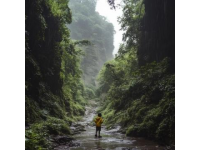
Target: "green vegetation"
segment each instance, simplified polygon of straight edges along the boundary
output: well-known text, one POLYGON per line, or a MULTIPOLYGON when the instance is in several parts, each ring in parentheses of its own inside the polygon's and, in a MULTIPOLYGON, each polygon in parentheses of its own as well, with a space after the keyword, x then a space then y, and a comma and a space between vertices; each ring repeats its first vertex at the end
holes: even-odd
POLYGON ((52 117, 49 117, 47 120, 40 123, 33 124, 31 127, 31 129, 27 129, 25 133, 26 139, 26 149, 32 150, 39 149, 52 149, 52 142, 51 144, 52 139, 53 138, 48 135, 61 135, 70 134, 70 130, 68 125, 66 121, 52 117))
POLYGON ((91 43, 91 45, 87 46, 82 45, 81 48, 84 52, 86 56, 82 57, 81 64, 81 68, 83 71, 83 75, 82 77, 85 85, 88 86, 92 86, 90 85, 96 86, 96 77, 99 71, 105 62, 113 58, 112 53, 112 52, 114 48, 113 44, 113 40, 114 28, 112 24, 106 21, 105 17, 101 16, 95 11, 96 5, 96 0, 71 0, 69 4, 70 7, 72 11, 72 23, 68 26, 70 30, 71 36, 72 39, 77 40, 89 40, 91 43))
POLYGON ((128 136, 139 136, 146 137, 152 140, 155 140, 162 144, 170 144, 174 145, 175 139, 175 85, 174 62, 174 41, 172 36, 174 36, 174 12, 170 10, 170 6, 174 7, 174 3, 160 1, 152 4, 147 0, 138 0, 134 1, 130 0, 125 0, 125 5, 123 9, 124 14, 120 21, 122 28, 125 32, 123 38, 125 42, 120 48, 117 57, 113 60, 106 63, 98 75, 99 85, 97 92, 101 99, 101 107, 99 110, 105 118, 105 123, 108 128, 114 125, 119 124, 125 129, 128 136), (164 7, 160 6, 165 6, 166 10, 171 15, 167 15, 161 11, 164 7), (155 12, 156 8, 161 8, 155 12), (155 22, 159 22, 161 24, 155 24, 155 22), (166 17, 167 21, 162 19, 166 17), (157 18, 153 17, 157 14, 157 18))
POLYGON ((53 134, 55 135, 70 134, 68 125, 77 120, 84 114, 85 110, 84 106, 87 104, 86 98, 90 98, 91 94, 86 95, 88 92, 81 81, 80 58, 82 54, 82 51, 74 45, 88 43, 83 41, 78 43, 71 41, 69 37, 70 35, 66 24, 71 23, 71 12, 68 6, 68 1, 58 0, 37 0, 33 1, 29 0, 26 3, 26 43, 25 47, 26 59, 26 82, 25 88, 26 92, 25 107, 25 123, 29 128, 26 132, 26 136, 29 140, 26 140, 26 149, 42 149, 46 148, 50 149, 52 145, 48 139, 49 136, 53 134))
MULTIPOLYGON (((69 126, 80 119, 84 113, 87 101, 92 99, 99 102, 101 106, 99 109, 105 119, 105 123, 108 128, 120 123, 128 136, 142 136, 166 145, 174 145, 175 139, 175 76, 174 65, 175 61, 174 52, 174 2, 169 0, 151 2, 148 0, 124 0, 123 16, 119 20, 122 28, 125 32, 123 36, 124 44, 121 45, 115 59, 113 60, 112 52, 114 48, 113 41, 114 28, 112 24, 107 22, 104 17, 95 12, 96 0, 71 0, 68 5, 68 0, 26 0, 25 24, 26 28, 25 51, 26 57, 25 102, 26 150, 41 149, 53 149, 52 136, 65 135, 70 135, 70 130, 69 126), (97 76, 98 84, 96 81, 97 76)), ((114 0, 109 4, 115 8, 114 0)))

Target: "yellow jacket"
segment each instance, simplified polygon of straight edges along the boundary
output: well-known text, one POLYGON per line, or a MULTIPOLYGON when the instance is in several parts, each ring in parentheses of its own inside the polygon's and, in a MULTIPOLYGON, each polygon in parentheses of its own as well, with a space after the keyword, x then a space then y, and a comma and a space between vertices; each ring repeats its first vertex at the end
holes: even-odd
POLYGON ((97 117, 95 120, 96 125, 97 127, 101 127, 102 122, 103 124, 103 119, 101 117, 97 117))

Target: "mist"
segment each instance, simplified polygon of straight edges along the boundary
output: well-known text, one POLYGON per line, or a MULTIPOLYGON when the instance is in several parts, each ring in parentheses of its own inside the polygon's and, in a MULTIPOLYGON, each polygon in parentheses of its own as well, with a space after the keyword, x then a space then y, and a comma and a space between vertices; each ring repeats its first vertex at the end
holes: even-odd
MULTIPOLYGON (((113 51, 113 55, 117 54, 119 47, 120 43, 122 43, 122 37, 123 31, 119 30, 121 29, 121 25, 119 24, 117 20, 118 20, 118 17, 121 17, 123 13, 121 7, 117 7, 117 9, 111 9, 111 8, 108 4, 107 0, 97 0, 96 11, 101 15, 106 17, 108 22, 111 22, 113 24, 115 32, 117 32, 114 35, 114 47, 115 47, 113 51)), ((117 1, 115 2, 119 4, 123 5, 122 4, 121 0, 117 0, 119 1, 117 1)))

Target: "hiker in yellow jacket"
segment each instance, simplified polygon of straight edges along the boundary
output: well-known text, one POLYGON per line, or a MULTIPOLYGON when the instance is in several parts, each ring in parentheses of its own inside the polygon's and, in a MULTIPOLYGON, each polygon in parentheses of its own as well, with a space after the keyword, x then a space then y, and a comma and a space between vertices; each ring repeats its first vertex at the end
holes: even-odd
POLYGON ((96 132, 95 137, 97 137, 97 133, 99 130, 99 137, 101 137, 100 134, 101 129, 101 125, 103 122, 103 120, 101 116, 102 116, 101 113, 99 113, 97 118, 95 118, 96 128, 96 132))

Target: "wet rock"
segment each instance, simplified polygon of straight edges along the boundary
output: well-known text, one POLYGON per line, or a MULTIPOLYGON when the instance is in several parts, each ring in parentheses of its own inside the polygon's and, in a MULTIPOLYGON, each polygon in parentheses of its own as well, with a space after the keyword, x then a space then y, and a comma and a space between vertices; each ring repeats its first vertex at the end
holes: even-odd
POLYGON ((84 131, 86 131, 85 128, 85 126, 81 124, 75 124, 71 127, 70 127, 72 134, 73 135, 78 134, 84 131))
POLYGON ((78 131, 74 131, 73 130, 72 135, 79 134, 82 132, 78 131))
POLYGON ((165 150, 175 150, 175 145, 170 145, 172 146, 167 146, 166 145, 165 150))
POLYGON ((59 144, 58 143, 54 143, 53 141, 52 146, 53 147, 55 148, 59 146, 59 144))
POLYGON ((66 136, 57 136, 53 138, 54 142, 53 143, 54 150, 66 150, 70 148, 68 147, 76 147, 80 146, 80 143, 73 143, 74 138, 66 136))
POLYGON ((132 150, 129 148, 122 148, 122 150, 132 150))
POLYGON ((70 142, 69 145, 69 147, 79 147, 80 145, 80 143, 70 142))
POLYGON ((119 133, 126 134, 126 132, 127 128, 120 128, 118 131, 119 133))
POLYGON ((57 136, 53 138, 54 142, 58 143, 59 144, 66 144, 68 142, 72 141, 74 138, 66 136, 57 136))
POLYGON ((81 124, 74 124, 73 126, 76 128, 83 128, 85 127, 81 124))
POLYGON ((54 150, 65 150, 69 149, 69 146, 65 145, 61 145, 59 146, 54 148, 54 150))
POLYGON ((75 130, 76 128, 72 126, 73 127, 70 127, 71 130, 75 130))

